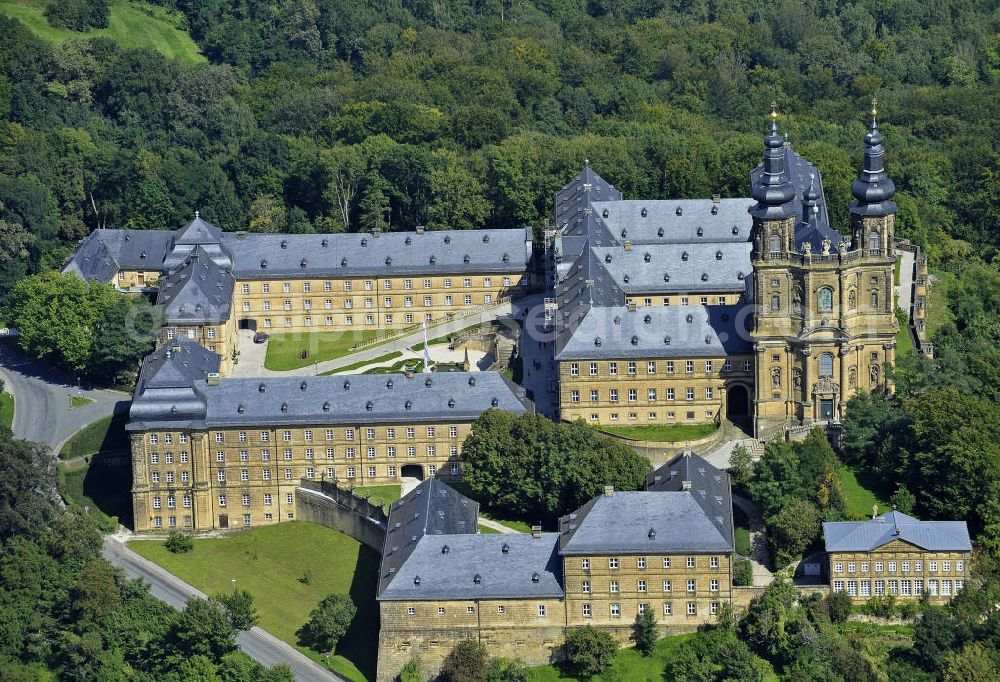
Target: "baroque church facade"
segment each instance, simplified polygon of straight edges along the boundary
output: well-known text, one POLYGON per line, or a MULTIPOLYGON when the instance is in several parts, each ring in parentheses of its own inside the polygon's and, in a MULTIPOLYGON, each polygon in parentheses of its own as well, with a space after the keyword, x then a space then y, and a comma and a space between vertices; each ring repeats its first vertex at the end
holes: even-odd
POLYGON ((552 325, 561 419, 582 419, 598 426, 711 423, 725 417, 745 422, 758 437, 768 437, 793 427, 840 421, 847 401, 857 391, 891 387, 886 375, 895 360, 896 319, 893 280, 895 262, 895 187, 884 168, 885 147, 872 109, 872 122, 864 140, 864 164, 852 187, 851 236, 842 235, 831 226, 819 169, 798 154, 778 132, 773 112, 762 161, 752 172, 750 199, 675 200, 623 200, 621 193, 588 167, 555 196, 556 229, 549 234, 547 319, 552 325))

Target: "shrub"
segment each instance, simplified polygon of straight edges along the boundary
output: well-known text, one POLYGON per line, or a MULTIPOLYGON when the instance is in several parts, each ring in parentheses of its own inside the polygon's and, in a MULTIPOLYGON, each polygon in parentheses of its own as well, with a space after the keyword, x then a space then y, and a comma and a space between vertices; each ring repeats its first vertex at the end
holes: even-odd
POLYGON ((315 609, 311 612, 309 621, 299 629, 297 633, 301 644, 321 653, 333 652, 341 637, 345 634, 357 612, 357 608, 350 596, 345 594, 331 593, 321 601, 315 609))
POLYGON ((425 679, 420 671, 419 664, 414 660, 410 660, 401 670, 397 678, 398 682, 425 682, 425 679))
POLYGON ((735 562, 733 574, 733 581, 736 586, 753 586, 753 574, 752 563, 748 560, 740 560, 735 562))
POLYGON ((191 535, 176 531, 169 533, 168 537, 164 543, 165 548, 169 551, 176 554, 189 552, 193 550, 194 543, 191 535))
POLYGON ((222 604, 234 629, 244 631, 252 629, 258 623, 258 615, 254 606, 254 600, 252 594, 244 589, 228 594, 218 594, 213 598, 222 604))
POLYGON ((618 652, 618 644, 609 633, 589 625, 571 630, 566 639, 566 647, 567 659, 570 665, 578 675, 589 677, 600 674, 606 670, 613 662, 618 652))
POLYGON ((886 595, 884 596, 875 596, 869 599, 864 608, 865 612, 873 616, 883 618, 888 618, 893 616, 895 612, 895 606, 896 600, 894 595, 886 595))
POLYGON ((850 596, 845 592, 831 592, 825 598, 827 609, 829 613, 830 619, 833 623, 840 623, 846 621, 852 612, 852 601, 850 596))
POLYGON ((485 646, 473 640, 464 640, 455 646, 444 660, 439 678, 445 682, 486 682, 490 666, 490 656, 485 646))

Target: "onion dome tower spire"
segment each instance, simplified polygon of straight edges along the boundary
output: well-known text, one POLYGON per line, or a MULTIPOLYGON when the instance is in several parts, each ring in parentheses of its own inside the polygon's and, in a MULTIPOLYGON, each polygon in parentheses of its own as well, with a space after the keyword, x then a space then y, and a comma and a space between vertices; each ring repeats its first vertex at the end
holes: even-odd
POLYGON ((795 196, 795 189, 786 172, 785 165, 785 140, 778 132, 776 121, 777 117, 776 102, 772 102, 770 134, 764 137, 765 148, 762 170, 751 188, 751 196, 757 203, 749 209, 752 216, 762 220, 782 220, 792 215, 794 208, 792 203, 795 196))
POLYGON ((852 193, 857 201, 851 204, 850 209, 851 213, 858 216, 883 216, 896 211, 896 203, 890 200, 896 190, 894 182, 888 177, 884 167, 884 137, 878 129, 876 104, 877 100, 873 98, 871 111, 872 121, 869 131, 865 136, 864 164, 861 174, 852 184, 852 193))
POLYGON ((819 200, 821 196, 815 181, 815 174, 810 173, 810 182, 806 191, 803 197, 803 209, 802 222, 809 223, 816 217, 819 212, 819 200))

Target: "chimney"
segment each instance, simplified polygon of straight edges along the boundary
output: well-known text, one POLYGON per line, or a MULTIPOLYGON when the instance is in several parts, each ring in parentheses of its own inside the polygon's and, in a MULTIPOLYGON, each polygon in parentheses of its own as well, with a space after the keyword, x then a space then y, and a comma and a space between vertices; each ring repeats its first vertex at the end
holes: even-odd
POLYGON ((246 232, 241 230, 236 232, 236 236, 237 240, 244 240, 246 235, 246 232))
POLYGON ((533 538, 541 538, 542 532, 542 527, 539 525, 533 525, 531 528, 531 533, 533 538))
POLYGON ((720 203, 721 201, 721 194, 716 193, 712 195, 712 202, 716 204, 720 203))
POLYGON ((381 235, 381 229, 379 228, 374 228, 371 233, 372 237, 375 238, 379 238, 381 235))
POLYGON ((420 235, 424 234, 425 230, 425 226, 421 225, 419 225, 415 227, 416 234, 420 235))
POLYGON ((692 481, 688 480, 683 480, 681 483, 682 490, 685 490, 690 491, 692 488, 692 481))
POLYGON ((219 385, 220 381, 220 374, 217 372, 212 372, 207 374, 207 384, 210 386, 215 386, 219 385))
POLYGON ((412 379, 414 376, 414 371, 411 367, 406 367, 404 371, 404 376, 408 379, 412 379))
POLYGON ((604 488, 604 496, 609 497, 613 496, 614 494, 614 487, 611 485, 606 485, 604 488))
POLYGON ((873 504, 872 511, 872 518, 873 520, 877 518, 878 514, 878 506, 877 504, 873 504))
POLYGON ((632 241, 627 239, 624 243, 624 250, 627 252, 632 250, 632 241))

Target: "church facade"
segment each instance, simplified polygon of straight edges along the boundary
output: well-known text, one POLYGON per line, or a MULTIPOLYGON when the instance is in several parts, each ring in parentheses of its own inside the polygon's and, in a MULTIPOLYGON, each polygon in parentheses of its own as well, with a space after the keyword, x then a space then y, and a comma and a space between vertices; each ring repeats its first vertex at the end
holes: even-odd
POLYGON ((840 421, 848 399, 859 390, 890 388, 885 371, 895 362, 895 338, 898 331, 893 288, 895 221, 894 184, 884 170, 884 143, 874 115, 864 142, 864 165, 852 188, 851 235, 842 235, 831 226, 820 171, 779 136, 773 114, 762 163, 752 171, 750 199, 670 200, 623 200, 621 193, 588 167, 554 197, 556 229, 550 236, 547 262, 549 290, 547 317, 552 326, 561 419, 582 419, 598 426, 637 426, 647 424, 705 424, 726 417, 745 422, 760 438, 802 425, 840 421))

